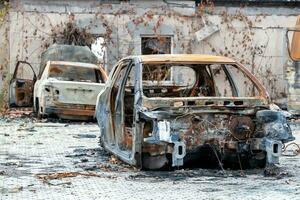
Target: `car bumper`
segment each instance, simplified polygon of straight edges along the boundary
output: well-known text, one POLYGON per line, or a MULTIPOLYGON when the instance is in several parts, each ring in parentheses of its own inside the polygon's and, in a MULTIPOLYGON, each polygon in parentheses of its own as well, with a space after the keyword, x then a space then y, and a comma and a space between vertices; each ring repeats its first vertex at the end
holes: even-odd
POLYGON ((46 107, 45 110, 45 114, 48 115, 56 115, 73 116, 78 116, 93 117, 95 112, 95 109, 87 109, 69 108, 51 107, 46 107))

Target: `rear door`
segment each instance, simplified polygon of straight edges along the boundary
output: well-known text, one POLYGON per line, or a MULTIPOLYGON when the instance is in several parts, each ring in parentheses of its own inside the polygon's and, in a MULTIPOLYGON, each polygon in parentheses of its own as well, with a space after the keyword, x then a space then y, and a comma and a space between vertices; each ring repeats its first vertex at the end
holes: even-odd
POLYGON ((18 61, 16 65, 14 73, 9 86, 9 101, 10 107, 29 107, 33 105, 33 92, 34 84, 36 80, 36 75, 33 69, 33 68, 28 62, 24 61, 18 61))
POLYGON ((135 65, 133 65, 132 60, 124 60, 119 63, 119 65, 112 78, 112 81, 110 87, 110 94, 109 99, 105 102, 109 102, 109 109, 111 114, 110 119, 105 119, 111 121, 111 132, 109 129, 106 135, 109 150, 115 154, 121 159, 131 164, 137 164, 137 157, 135 153, 136 145, 135 138, 136 130, 135 132, 134 103, 134 96, 135 65))

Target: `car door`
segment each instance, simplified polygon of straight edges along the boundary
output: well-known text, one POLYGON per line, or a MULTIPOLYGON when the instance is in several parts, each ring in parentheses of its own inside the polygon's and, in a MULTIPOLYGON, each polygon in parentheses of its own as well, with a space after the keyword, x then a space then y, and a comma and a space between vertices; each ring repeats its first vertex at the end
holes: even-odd
POLYGON ((111 103, 110 107, 111 107, 113 131, 114 133, 115 143, 118 144, 119 148, 120 148, 119 142, 121 136, 123 132, 123 128, 119 127, 123 125, 123 107, 124 101, 123 96, 125 85, 126 79, 128 75, 130 69, 129 69, 131 61, 130 60, 126 60, 122 62, 121 62, 119 66, 120 70, 117 73, 114 80, 111 91, 111 103))
POLYGON ((33 92, 34 84, 36 80, 36 75, 32 66, 28 62, 24 61, 18 61, 16 65, 14 73, 9 85, 9 103, 10 107, 29 107, 33 105, 33 92))
POLYGON ((110 90, 110 94, 109 107, 111 115, 110 115, 112 124, 111 129, 107 138, 110 145, 109 150, 116 154, 120 158, 126 162, 133 164, 137 164, 136 151, 136 135, 135 122, 136 124, 135 115, 135 107, 134 107, 136 84, 134 83, 136 70, 135 65, 132 60, 124 60, 119 63, 118 68, 114 74, 110 90))
POLYGON ((286 34, 287 38, 287 44, 288 50, 290 57, 293 61, 295 61, 299 62, 300 60, 300 14, 297 18, 296 24, 294 28, 290 28, 288 29, 286 34))

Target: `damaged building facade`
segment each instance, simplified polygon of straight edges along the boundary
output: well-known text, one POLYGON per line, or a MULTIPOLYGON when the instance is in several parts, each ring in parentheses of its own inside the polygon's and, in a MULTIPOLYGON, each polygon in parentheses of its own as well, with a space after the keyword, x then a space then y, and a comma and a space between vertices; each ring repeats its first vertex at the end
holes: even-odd
MULTIPOLYGON (((108 73, 120 58, 131 55, 166 53, 208 54, 225 56, 233 58, 247 67, 265 86, 273 101, 283 104, 287 99, 293 85, 294 70, 288 55, 286 41, 286 28, 294 26, 300 10, 295 2, 277 1, 261 1, 241 7, 241 3, 245 3, 249 1, 215 1, 211 3, 202 4, 196 1, 142 1, 132 0, 126 1, 116 0, 112 1, 96 0, 68 0, 54 1, 22 0, 18 1, 12 0, 6 22, 1 27, 0 33, 4 36, 0 38, 1 45, 8 48, 1 48, 0 61, 6 64, 1 67, 2 79, 0 83, 0 88, 4 88, 3 77, 13 73, 18 60, 28 61, 37 71, 41 60, 41 54, 50 44, 60 41, 56 39, 71 25, 93 36, 90 46, 98 55, 108 73), (289 80, 290 84, 285 80, 289 80)), ((22 75, 26 77, 29 72, 24 71, 22 75)))

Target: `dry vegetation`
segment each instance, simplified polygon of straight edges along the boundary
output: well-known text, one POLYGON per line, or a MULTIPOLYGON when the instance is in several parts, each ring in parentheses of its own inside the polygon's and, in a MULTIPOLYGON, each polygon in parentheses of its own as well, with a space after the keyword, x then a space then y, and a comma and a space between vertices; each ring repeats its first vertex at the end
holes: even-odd
MULTIPOLYGON (((7 103, 8 93, 7 88, 8 86, 9 76, 5 75, 7 74, 7 69, 8 61, 6 58, 5 62, 0 64, 0 71, 3 73, 0 73, 6 77, 5 79, 4 77, 3 84, 3 88, 0 92, 0 114, 7 110, 7 103)), ((4 35, 1 36, 2 37, 4 36, 4 40, 1 39, 0 43, 4 42, 6 44, 1 44, 2 47, 4 47, 8 46, 8 37, 7 39, 8 34, 8 30, 5 26, 7 22, 7 16, 9 11, 10 5, 9 7, 9 2, 4 0, 0 0, 0 30, 3 29, 4 29, 4 35)))

